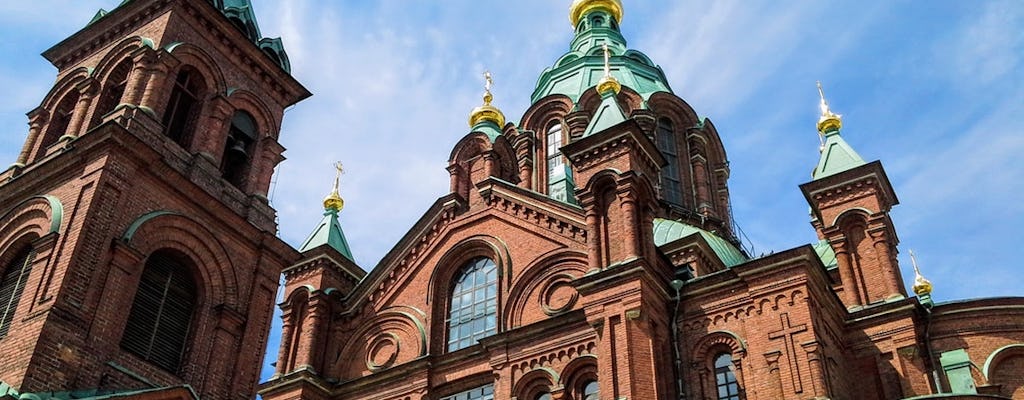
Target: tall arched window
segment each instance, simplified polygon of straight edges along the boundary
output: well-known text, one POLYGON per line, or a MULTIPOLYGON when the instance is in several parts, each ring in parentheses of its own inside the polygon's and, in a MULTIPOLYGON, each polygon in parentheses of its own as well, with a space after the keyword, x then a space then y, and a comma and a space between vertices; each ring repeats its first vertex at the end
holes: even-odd
POLYGON ((89 127, 91 129, 99 125, 102 121, 104 116, 114 110, 120 103, 125 91, 127 85, 127 81, 132 68, 132 63, 130 59, 126 59, 117 65, 109 75, 103 85, 102 90, 95 107, 89 127))
POLYGON ((236 187, 240 187, 244 185, 251 157, 252 148, 258 136, 256 122, 250 114, 244 111, 236 111, 232 118, 223 156, 221 169, 224 179, 236 187))
POLYGON ((563 145, 563 128, 561 122, 555 120, 548 128, 546 134, 546 165, 548 189, 548 193, 549 197, 566 202, 574 201, 574 197, 571 174, 566 165, 564 157, 560 150, 563 145))
POLYGON ((682 197, 681 186, 681 179, 679 171, 678 150, 676 138, 671 120, 664 118, 658 120, 656 135, 656 140, 657 148, 661 151, 668 164, 661 170, 661 181, 662 195, 665 200, 672 204, 681 205, 682 197))
POLYGON ((34 257, 34 250, 29 246, 26 247, 17 252, 11 261, 5 265, 0 280, 0 338, 5 337, 8 333, 31 269, 31 264, 34 257))
POLYGON ((205 87, 205 83, 201 75, 189 66, 180 70, 175 80, 169 101, 162 120, 165 128, 165 134, 180 145, 185 148, 191 139, 191 133, 194 127, 198 113, 201 107, 200 101, 205 87))
POLYGON ((42 138, 39 153, 40 155, 44 154, 46 148, 57 142, 59 138, 65 134, 71 121, 76 106, 80 96, 79 91, 74 91, 67 94, 54 109, 51 114, 47 128, 42 138))
POLYGON ((164 369, 174 372, 178 370, 189 332, 197 299, 197 290, 188 267, 175 255, 161 250, 150 255, 142 272, 138 288, 130 311, 121 342, 122 348, 164 369))
POLYGON ((730 354, 726 353, 722 353, 715 358, 714 364, 715 370, 714 369, 718 400, 740 400, 739 389, 738 383, 732 369, 732 358, 730 354))
POLYGON ((451 302, 448 323, 449 330, 448 341, 448 351, 453 351, 468 347, 476 343, 480 339, 494 334, 498 331, 496 325, 497 303, 497 267, 492 260, 480 257, 470 261, 455 278, 451 298, 451 302))

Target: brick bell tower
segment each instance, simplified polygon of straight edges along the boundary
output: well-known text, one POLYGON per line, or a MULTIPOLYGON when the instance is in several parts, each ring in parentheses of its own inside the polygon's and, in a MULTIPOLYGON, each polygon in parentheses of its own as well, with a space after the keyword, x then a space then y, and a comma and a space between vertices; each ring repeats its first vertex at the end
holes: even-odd
POLYGON ((879 160, 867 164, 840 135, 841 118, 830 110, 819 82, 822 114, 817 127, 822 137, 821 158, 812 175, 813 180, 800 186, 812 209, 812 224, 817 231, 820 242, 817 248, 830 250, 834 253, 839 279, 834 288, 848 309, 856 309, 890 300, 901 299, 907 296, 896 258, 898 239, 888 211, 899 202, 879 160))
POLYGON ((284 109, 311 95, 292 75, 280 39, 262 38, 249 0, 137 0, 123 2, 111 12, 101 10, 84 28, 42 54, 58 69, 56 83, 29 117, 28 137, 15 163, 0 176, 0 399, 35 394, 46 399, 70 391, 72 398, 168 390, 166 398, 253 399, 281 270, 299 259, 299 253, 276 237, 275 213, 266 196, 275 166, 284 159, 278 139, 284 109))

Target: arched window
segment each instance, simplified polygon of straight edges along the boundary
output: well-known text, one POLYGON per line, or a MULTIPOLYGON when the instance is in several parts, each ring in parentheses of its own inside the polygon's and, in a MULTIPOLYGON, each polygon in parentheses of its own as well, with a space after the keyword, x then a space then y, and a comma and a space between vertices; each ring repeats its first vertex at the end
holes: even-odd
POLYGON ((678 150, 676 138, 672 124, 670 120, 663 118, 658 120, 656 135, 656 140, 657 148, 661 151, 668 164, 661 170, 661 183, 662 195, 665 200, 672 204, 681 205, 682 198, 681 187, 681 179, 679 171, 678 150))
POLYGON ((571 173, 567 168, 564 157, 560 150, 563 145, 563 128, 561 122, 555 120, 548 128, 546 134, 546 152, 548 192, 549 197, 562 201, 574 201, 574 196, 572 189, 571 173))
POLYGON ((113 111, 120 103, 125 91, 127 85, 127 81, 132 68, 132 63, 130 59, 126 59, 117 65, 109 75, 103 85, 102 90, 95 107, 89 127, 91 129, 99 125, 102 121, 104 116, 113 111))
POLYGON ((200 102, 205 87, 205 83, 201 75, 189 66, 181 69, 176 78, 162 121, 165 128, 164 134, 185 148, 191 138, 191 133, 194 127, 198 113, 201 108, 200 102))
POLYGON ((538 393, 534 398, 534 400, 552 400, 552 397, 550 393, 544 392, 546 393, 538 393))
POLYGON ((583 384, 583 388, 581 392, 582 395, 581 400, 599 400, 599 386, 597 380, 589 380, 583 384))
POLYGON ((448 351, 453 351, 468 347, 476 343, 480 339, 494 334, 498 331, 496 326, 497 302, 497 267, 492 260, 485 258, 476 258, 468 263, 456 277, 451 297, 451 302, 448 323, 449 330, 448 341, 448 351))
POLYGON ((191 324, 197 297, 196 287, 188 267, 175 255, 159 251, 150 255, 142 272, 138 288, 130 311, 121 342, 122 348, 168 371, 177 372, 185 347, 191 324))
POLYGON ((34 252, 31 247, 27 246, 15 254, 11 261, 4 266, 0 280, 0 339, 4 338, 8 333, 30 272, 32 262, 34 258, 34 252))
POLYGON ((38 155, 44 154, 45 149, 57 142, 59 138, 65 134, 71 121, 76 106, 80 96, 77 90, 67 94, 58 104, 52 112, 45 134, 42 137, 38 155))
POLYGON ((714 365, 714 369, 718 400, 740 400, 739 389, 738 383, 732 369, 733 363, 731 355, 727 353, 722 353, 715 358, 714 365))
POLYGON ((244 111, 236 111, 232 118, 223 156, 221 169, 223 178, 236 187, 242 187, 245 183, 253 146, 258 136, 256 122, 250 114, 244 111))

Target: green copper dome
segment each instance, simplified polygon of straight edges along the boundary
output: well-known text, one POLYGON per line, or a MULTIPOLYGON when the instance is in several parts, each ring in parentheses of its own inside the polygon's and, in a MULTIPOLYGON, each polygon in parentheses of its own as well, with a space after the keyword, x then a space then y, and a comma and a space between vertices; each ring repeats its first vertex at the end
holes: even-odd
POLYGON ((604 58, 602 46, 607 44, 610 54, 611 75, 622 85, 636 91, 646 99, 653 93, 664 91, 671 92, 663 71, 641 52, 628 49, 626 41, 619 30, 618 21, 604 7, 587 10, 577 22, 575 36, 570 45, 570 50, 553 65, 541 73, 531 98, 533 102, 552 94, 566 95, 575 103, 586 90, 596 86, 604 75, 604 58))
POLYGON ((654 235, 654 243, 658 247, 682 238, 697 234, 701 236, 708 244, 726 267, 732 267, 743 263, 747 261, 747 257, 731 243, 715 234, 693 226, 680 222, 659 218, 655 218, 653 231, 654 235))

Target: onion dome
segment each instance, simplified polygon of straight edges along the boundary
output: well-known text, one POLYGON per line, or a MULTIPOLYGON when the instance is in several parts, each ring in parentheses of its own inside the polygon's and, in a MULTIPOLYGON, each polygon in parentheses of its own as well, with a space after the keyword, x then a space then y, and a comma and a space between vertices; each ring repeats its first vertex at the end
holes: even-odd
POLYGON ((490 104, 493 98, 490 89, 493 84, 490 72, 484 72, 485 84, 485 90, 483 98, 483 105, 477 107, 473 109, 469 116, 469 126, 474 127, 483 122, 491 122, 497 125, 499 129, 505 126, 505 118, 502 112, 497 108, 490 104))
POLYGON ((923 276, 921 274, 917 264, 916 259, 912 250, 910 252, 911 258, 915 273, 914 284, 912 288, 913 292, 919 297, 928 296, 931 294, 933 287, 931 282, 923 276))
POLYGON ((569 11, 569 18, 573 27, 577 26, 581 18, 590 12, 596 10, 601 10, 608 13, 617 21, 621 22, 623 15, 623 7, 620 0, 575 0, 571 5, 569 11))
POLYGON ((335 165, 337 172, 333 188, 329 195, 323 200, 325 211, 332 211, 336 213, 342 210, 344 206, 344 201, 341 197, 339 191, 339 186, 340 174, 344 171, 340 162, 335 165))

